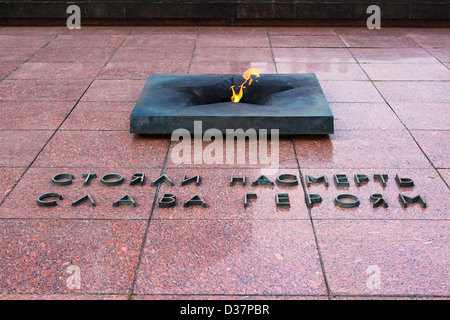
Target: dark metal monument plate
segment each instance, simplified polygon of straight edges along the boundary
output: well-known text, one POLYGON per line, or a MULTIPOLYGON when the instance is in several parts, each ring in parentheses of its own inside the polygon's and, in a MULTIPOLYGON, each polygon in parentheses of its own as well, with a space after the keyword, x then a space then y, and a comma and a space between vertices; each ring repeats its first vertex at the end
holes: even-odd
POLYGON ((215 128, 225 133, 227 129, 241 129, 246 130, 252 128, 256 130, 266 129, 269 134, 271 129, 278 129, 280 135, 315 134, 334 134, 334 118, 315 74, 263 74, 250 85, 246 86, 240 102, 231 102, 232 86, 239 87, 243 81, 242 75, 225 75, 211 74, 191 75, 169 74, 156 74, 150 75, 130 116, 130 132, 141 134, 171 134, 175 129, 183 128, 194 133, 194 121, 202 121, 202 132, 210 128, 215 128))

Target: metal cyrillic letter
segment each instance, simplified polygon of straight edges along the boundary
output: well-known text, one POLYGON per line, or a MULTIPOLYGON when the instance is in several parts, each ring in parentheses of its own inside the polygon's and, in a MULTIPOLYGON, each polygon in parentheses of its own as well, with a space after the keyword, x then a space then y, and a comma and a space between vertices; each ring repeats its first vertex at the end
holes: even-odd
POLYGON ((386 182, 388 179, 388 175, 386 174, 374 174, 373 179, 375 180, 379 180, 383 188, 387 187, 386 186, 386 182))
POLYGON ((388 207, 388 204, 386 200, 382 194, 372 194, 370 197, 370 202, 373 202, 373 207, 376 208, 380 206, 381 205, 386 208, 388 207))
POLYGON ((90 174, 82 174, 82 177, 86 179, 85 180, 83 184, 84 185, 86 186, 89 185, 91 177, 92 178, 97 178, 97 175, 96 174, 92 174, 88 173, 90 174))
POLYGON ((252 183, 252 186, 265 185, 274 186, 274 183, 267 178, 266 176, 262 175, 257 180, 252 183))
POLYGON ((316 178, 306 175, 304 179, 305 179, 305 185, 306 183, 307 187, 310 187, 311 183, 319 183, 323 182, 327 188, 329 186, 328 181, 326 177, 327 176, 322 176, 318 178, 316 178))
POLYGON ((159 207, 174 207, 176 203, 176 198, 173 194, 165 193, 164 193, 162 197, 159 201, 158 203, 159 207))
POLYGON ((95 207, 96 206, 95 203, 89 194, 87 194, 79 199, 73 202, 72 201, 72 206, 77 206, 86 201, 86 200, 90 202, 89 203, 91 207, 95 207))
POLYGON ((101 180, 101 183, 106 186, 114 186, 122 184, 124 180, 123 176, 119 174, 106 174, 108 175, 104 175, 101 180), (111 179, 115 179, 116 180, 111 180, 111 179))
POLYGON ((278 186, 285 186, 287 187, 292 186, 296 186, 298 185, 298 181, 296 176, 291 174, 283 174, 278 176, 276 181, 278 186), (289 181, 286 181, 287 180, 289 181))
POLYGON ((354 208, 359 206, 360 205, 360 201, 359 200, 356 196, 349 194, 341 194, 336 197, 334 201, 335 205, 344 208, 354 208), (353 201, 351 202, 346 202, 340 201, 344 199, 349 199, 353 201))
POLYGON ((347 176, 344 174, 336 174, 335 176, 334 174, 334 180, 337 188, 338 187, 349 187, 350 185, 347 176))
POLYGON ((230 186, 233 186, 235 182, 242 182, 242 185, 245 186, 246 182, 246 178, 244 174, 243 177, 235 177, 232 173, 231 175, 230 186))
POLYGON ((364 184, 368 183, 369 179, 367 175, 361 174, 355 174, 354 177, 355 182, 358 187, 360 187, 364 182, 364 184))
POLYGON ((63 198, 60 194, 56 193, 47 193, 39 196, 37 200, 37 204, 40 206, 55 206, 57 205, 57 201, 56 200, 44 201, 46 198, 57 198, 60 200, 64 199, 63 198))
POLYGON ((314 204, 314 203, 318 203, 322 202, 322 197, 320 195, 316 194, 310 194, 306 193, 305 197, 305 201, 306 203, 308 208, 312 208, 314 204))
POLYGON ((137 206, 136 205, 135 201, 127 194, 125 195, 115 202, 113 203, 113 207, 116 207, 120 205, 129 205, 133 207, 137 206))
POLYGON ((185 202, 183 206, 186 207, 188 207, 192 205, 195 205, 205 207, 203 208, 207 207, 206 203, 197 195, 194 195, 192 198, 185 202))
POLYGON ((246 193, 244 197, 244 207, 248 207, 248 200, 251 199, 257 199, 257 194, 253 193, 246 193))
POLYGON ((285 208, 290 208, 289 194, 276 194, 275 198, 276 202, 276 206, 278 207, 285 208))
POLYGON ((187 178, 185 174, 183 177, 183 179, 181 185, 182 186, 184 186, 195 181, 196 186, 199 186, 200 184, 200 176, 198 175, 194 176, 190 178, 187 178))
POLYGON ((169 186, 173 186, 174 184, 165 174, 154 180, 151 184, 151 186, 155 186, 163 182, 166 182, 169 186))
POLYGON ((139 184, 143 185, 145 180, 145 174, 143 173, 134 173, 131 178, 130 185, 134 185, 139 183, 139 184))
POLYGON ((55 185, 61 186, 68 185, 72 184, 72 180, 76 178, 71 174, 64 173, 62 174, 58 174, 53 177, 52 182, 55 185), (67 180, 61 180, 63 179, 69 179, 67 180))
POLYGON ((412 179, 406 178, 400 178, 397 174, 395 178, 395 179, 399 187, 413 187, 414 185, 414 183, 412 179))
POLYGON ((408 203, 411 204, 418 202, 419 202, 422 208, 426 208, 427 206, 427 205, 424 199, 420 194, 412 198, 401 194, 399 194, 399 200, 401 204, 404 208, 406 208, 408 207, 408 203))

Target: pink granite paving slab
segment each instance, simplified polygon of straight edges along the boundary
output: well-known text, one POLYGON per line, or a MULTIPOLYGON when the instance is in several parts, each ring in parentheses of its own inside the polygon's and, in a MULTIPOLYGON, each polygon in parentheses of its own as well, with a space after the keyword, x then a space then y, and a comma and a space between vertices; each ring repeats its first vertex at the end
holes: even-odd
POLYGON ((390 64, 397 63, 434 63, 438 62, 434 56, 426 50, 422 48, 351 48, 350 50, 353 55, 358 62, 363 63, 377 63, 375 64, 386 63, 390 64))
MULTIPOLYGON (((0 207, 5 216, 14 219, 0 219, 2 238, 8 239, 0 270, 0 299, 40 296, 44 298, 127 298, 132 286, 142 241, 151 211, 155 188, 149 185, 150 179, 158 175, 167 153, 168 139, 129 135, 125 114, 130 112, 136 99, 131 82, 109 83, 96 83, 87 100, 80 102, 43 152, 0 207), (120 171, 126 179, 138 168, 147 174, 147 184, 142 187, 123 185, 107 190, 96 178, 90 186, 75 185, 57 188, 68 192, 55 211, 41 211, 23 203, 29 190, 41 191, 43 183, 36 183, 48 173, 76 170, 76 183, 82 183, 81 172, 87 168, 104 172, 120 171), (135 191, 136 208, 109 206, 116 194, 110 190, 135 191), (70 204, 79 193, 90 189, 98 205, 95 216, 86 203, 73 209, 70 204), (68 289, 66 284, 69 263, 81 267, 81 289, 68 289), (73 219, 65 221, 46 219, 55 217, 73 219), (14 277, 4 277, 2 272, 10 272, 14 277)), ((324 269, 333 295, 352 296, 412 297, 425 298, 449 294, 446 276, 446 221, 435 221, 447 218, 448 188, 407 134, 397 134, 397 117, 390 117, 384 100, 370 103, 371 91, 357 85, 354 93, 329 83, 327 97, 340 100, 329 102, 336 117, 336 132, 328 143, 321 138, 299 137, 296 141, 296 151, 303 171, 319 174, 325 166, 330 174, 345 170, 351 178, 354 171, 390 167, 388 183, 390 209, 373 209, 367 198, 370 193, 384 189, 371 179, 369 186, 346 188, 360 197, 365 207, 336 213, 331 194, 341 192, 332 183, 328 190, 319 185, 317 194, 323 190, 327 200, 310 210, 321 248, 323 239, 331 239, 333 248, 323 250, 324 269), (423 210, 417 203, 403 211, 395 196, 398 189, 390 172, 412 176, 417 186, 404 192, 410 195, 424 191, 429 208, 423 210), (379 265, 381 272, 381 290, 367 289, 368 265, 379 265), (366 248, 368 259, 354 256, 361 248, 366 248), (299 141, 306 144, 310 149, 298 149, 299 141), (353 262, 367 264, 362 268, 353 267, 353 262), (346 112, 354 112, 352 118, 343 118, 346 112), (364 227, 345 228, 360 222, 364 227), (324 222, 332 231, 320 227, 324 222), (379 237, 371 242, 370 235, 379 237)), ((177 187, 162 186, 158 193, 174 191, 178 201, 174 209, 155 208, 136 285, 139 298, 266 298, 328 298, 313 236, 304 206, 301 186, 294 188, 257 188, 258 200, 250 200, 249 208, 243 210, 241 192, 253 186, 219 186, 217 176, 249 171, 248 176, 256 176, 262 166, 245 164, 241 169, 216 166, 186 168, 172 163, 166 172, 175 174, 177 187), (207 191, 209 208, 182 208, 182 203, 192 191, 207 191), (289 192, 292 209, 270 209, 274 204, 274 189, 289 192), (179 186, 181 174, 194 175, 198 169, 205 178, 201 186, 179 186), (165 210, 168 215, 161 218, 157 216, 165 210), (240 243, 251 243, 246 249, 240 243)), ((193 48, 126 48, 120 47, 100 78, 106 80, 146 80, 150 73, 181 73, 241 73, 254 64, 266 68, 265 73, 276 73, 269 48, 198 48, 193 56, 193 48)), ((6 155, 0 162, 0 191, 11 189, 24 169, 16 166, 28 166, 48 140, 38 137, 45 133, 50 137, 64 111, 72 102, 23 101, 23 96, 46 100, 48 87, 42 85, 35 89, 16 87, 8 95, 19 97, 16 101, 0 101, 0 107, 7 105, 10 117, 1 107, 0 144, 6 155), (10 109, 20 102, 18 109, 24 111, 22 127, 10 109), (15 130, 18 136, 9 136, 8 124, 20 129, 44 129, 44 131, 15 130), (56 112, 45 111, 54 107, 56 112)), ((317 67, 321 85, 328 80, 351 83, 366 79, 354 68, 346 71, 339 77, 340 65, 356 67, 344 52, 353 53, 360 63, 391 64, 396 78, 442 80, 443 71, 433 74, 420 63, 437 66, 436 61, 447 62, 448 48, 429 49, 439 39, 417 28, 417 36, 409 35, 411 39, 423 44, 435 58, 422 48, 323 49, 303 52, 312 56, 300 57, 301 52, 278 51, 277 72, 303 72, 303 65, 323 64, 327 57, 338 60, 329 71, 317 67), (417 64, 414 69, 402 70, 395 63, 417 64)), ((447 82, 375 81, 376 85, 408 129, 426 129, 424 141, 434 139, 428 134, 446 129, 447 82)), ((185 36, 209 39, 215 34, 225 38, 251 39, 250 34, 266 36, 327 36, 334 39, 334 28, 135 27, 84 27, 78 31, 59 27, 41 34, 51 37, 64 31, 64 38, 97 36, 118 35, 122 38, 131 31, 142 39, 153 35, 172 35, 174 39, 185 36)), ((38 51, 29 61, 99 63, 101 68, 113 55, 115 48, 54 48, 50 45, 38 51)), ((37 51, 18 47, 0 51, 0 61, 21 63, 37 51)), ((295 157, 283 142, 280 151, 283 172, 298 174, 295 157)), ((64 71, 50 70, 50 64, 42 64, 42 68, 28 71, 27 78, 64 77, 64 71)), ((384 44, 382 39, 405 38, 406 30, 383 28, 374 45, 384 44)), ((446 157, 444 146, 436 138, 425 152, 430 158, 446 157)), ((50 95, 65 99, 76 86, 66 82, 61 90, 50 87, 50 95)), ((40 36, 33 28, 20 27, 17 32, 7 31, 9 35, 40 36)), ((362 28, 355 33, 361 40, 369 30, 362 28)), ((368 64, 369 74, 383 72, 368 64)), ((447 169, 438 169, 448 183, 447 169)), ((101 42, 86 40, 85 45, 97 45, 101 42)), ((83 73, 69 68, 76 78, 83 73)), ((73 94, 75 103, 82 94, 73 94)), ((147 45, 152 41, 146 40, 139 45, 147 45)), ((403 39, 398 45, 409 45, 403 39)))
POLYGON ((131 30, 131 35, 160 35, 158 34, 167 35, 196 35, 198 31, 199 27, 189 26, 136 26, 131 30))
POLYGON ((34 164, 35 167, 78 167, 83 168, 87 167, 126 168, 142 167, 149 168, 162 167, 167 151, 169 139, 158 137, 151 137, 135 135, 130 134, 129 131, 59 131, 55 135, 43 151, 42 151, 34 164))
POLYGON ((147 80, 150 74, 157 74, 161 73, 166 74, 183 74, 187 73, 189 66, 189 62, 181 62, 167 61, 151 62, 147 61, 138 63, 134 62, 109 62, 102 70, 97 79, 114 80, 125 79, 136 80, 147 80))
POLYGON ((180 35, 176 34, 153 34, 149 35, 129 35, 123 43, 122 45, 124 48, 128 47, 151 48, 157 47, 158 48, 166 48, 166 49, 179 47, 188 48, 193 48, 196 42, 197 36, 196 34, 184 34, 180 35))
POLYGON ((373 82, 388 103, 402 103, 406 102, 413 103, 433 103, 450 102, 450 97, 447 92, 450 92, 450 82, 440 81, 382 81, 378 82, 373 82))
POLYGON ((344 43, 349 47, 366 47, 370 48, 383 47, 389 48, 402 47, 419 47, 419 45, 412 39, 397 29, 393 28, 384 28, 371 30, 367 28, 337 28, 336 31, 344 43))
MULTIPOLYGON (((95 113, 98 112, 127 112, 131 113, 135 105, 135 101, 80 101, 74 111, 78 110, 90 110, 95 113)), ((99 121, 100 119, 96 119, 99 121)))
POLYGON ((25 169, 21 168, 11 168, 3 167, 1 168, 0 169, 0 203, 2 203, 5 197, 8 195, 22 175, 25 169))
POLYGON ((24 47, 38 49, 44 46, 51 41, 54 36, 52 35, 38 35, 34 36, 24 35, 6 35, 0 34, 0 46, 3 50, 7 50, 7 48, 20 48, 24 47))
POLYGON ((329 136, 306 136, 300 137, 295 140, 295 147, 299 162, 301 168, 353 168, 357 169, 382 168, 430 168, 430 164, 413 139, 406 130, 394 130, 390 131, 338 131, 329 136))
MULTIPOLYGON (((328 296, 324 295, 305 296, 291 295, 260 295, 262 296, 254 295, 255 296, 247 295, 185 295, 155 295, 151 294, 147 295, 143 294, 131 295, 131 300, 250 300, 254 301, 263 300, 328 300, 328 296)), ((2 297, 0 294, 0 300, 2 297)), ((269 313, 270 315, 270 308, 269 313)))
POLYGON ((330 301, 331 300, 447 300, 449 299, 445 297, 423 296, 424 297, 416 296, 408 296, 404 297, 400 296, 334 296, 336 297, 331 297, 330 301))
POLYGON ((156 188, 150 185, 151 181, 160 176, 160 169, 132 168, 96 168, 86 167, 84 168, 30 168, 4 202, 0 208, 0 218, 51 219, 149 219, 152 207, 156 188), (47 193, 58 193, 64 198, 57 201, 57 205, 52 207, 42 207, 37 205, 38 197, 47 193), (119 174, 125 179, 122 184, 115 186, 106 186, 101 183, 101 179, 108 174, 119 174), (63 173, 72 174, 75 178, 71 184, 66 186, 57 186, 52 183, 53 177, 63 173), (137 206, 121 205, 113 208, 113 204, 125 195, 129 195, 135 202, 137 206), (134 173, 144 173, 146 177, 144 185, 130 185, 131 178, 134 173), (92 208, 87 200, 76 207, 72 203, 89 194, 96 205, 92 208), (98 178, 91 178, 88 186, 84 184, 83 174, 96 174, 98 178))
POLYGON ((273 74, 277 73, 276 70, 275 65, 272 60, 272 62, 240 62, 228 61, 219 62, 199 61, 195 61, 190 65, 189 72, 191 74, 206 74, 210 73, 221 74, 243 74, 247 69, 254 68, 261 70, 261 74, 273 74))
POLYGON ((46 130, 0 130, 0 150, 2 150, 2 155, 0 158, 0 167, 25 167, 29 166, 50 138, 54 131, 46 130))
POLYGON ((410 35, 410 37, 414 39, 418 44, 425 48, 435 48, 450 47, 450 35, 446 34, 448 35, 413 35, 415 36, 410 35))
POLYGON ((63 35, 126 35, 132 31, 136 27, 130 26, 119 26, 83 26, 79 29, 70 29, 64 28, 64 32, 63 35))
POLYGON ((173 182, 175 186, 170 186, 164 183, 160 187, 157 201, 160 201, 164 194, 173 194, 176 198, 176 206, 169 208, 156 206, 152 215, 152 219, 258 219, 271 219, 275 220, 282 219, 309 219, 308 211, 304 199, 304 194, 298 169, 281 169, 275 174, 266 174, 259 169, 218 169, 205 167, 197 169, 168 169, 164 172, 173 182), (282 174, 290 174, 296 176, 298 182, 298 186, 279 186, 276 182, 277 177, 282 174), (183 204, 194 196, 198 195, 207 204, 206 208, 195 206, 184 208, 183 204), (275 198, 276 194, 288 194, 289 198, 290 208, 277 208, 275 198), (252 186, 253 182, 257 181, 263 174, 276 185, 272 186, 252 186), (195 182, 181 186, 184 175, 188 178, 200 175, 200 185, 196 187, 195 182), (245 174, 246 182, 244 187, 241 182, 235 182, 233 186, 230 186, 231 175, 242 178, 245 174), (248 199, 248 207, 244 207, 244 198, 246 193, 253 193, 257 195, 257 199, 248 199))
POLYGON ((339 35, 347 47, 377 48, 409 48, 420 47, 413 39, 403 36, 371 36, 369 37, 365 35, 339 35))
POLYGON ((310 222, 306 220, 288 221, 262 220, 154 220, 150 222, 148 233, 138 272, 134 294, 197 294, 201 295, 216 294, 247 295, 306 295, 327 294, 317 254, 310 222))
POLYGON ((336 35, 334 28, 328 27, 267 27, 267 31, 270 36, 275 35, 279 35, 300 36, 329 36, 336 35))
POLYGON ((174 47, 169 50, 166 48, 154 47, 150 48, 132 47, 125 47, 121 46, 117 51, 111 59, 109 63, 123 63, 128 61, 133 62, 137 64, 142 63, 166 63, 169 61, 172 63, 185 63, 191 61, 194 49, 190 47, 186 48, 182 47, 174 47))
POLYGON ((448 151, 450 148, 450 131, 412 130, 411 132, 414 137, 420 146, 427 156, 431 161, 435 167, 444 168, 450 168, 450 155, 448 151))
POLYGON ((302 169, 303 176, 319 177, 326 176, 330 187, 325 187, 323 183, 314 183, 305 189, 310 194, 319 194, 324 201, 313 206, 311 213, 313 219, 349 219, 388 220, 392 219, 399 220, 407 219, 411 220, 418 219, 422 220, 443 219, 450 219, 450 205, 448 201, 450 191, 434 169, 430 169, 343 169, 302 169), (358 197, 360 204, 357 208, 342 208, 335 205, 334 201, 337 195, 350 194, 358 197), (400 193, 413 198, 420 194, 425 200, 427 207, 423 209, 419 203, 410 204, 407 208, 403 208, 398 198, 400 193), (369 197, 374 194, 382 194, 387 201, 388 207, 379 206, 375 209, 369 197), (337 187, 334 181, 334 175, 342 175, 346 175, 350 185, 349 187, 337 187), (395 179, 396 175, 403 179, 410 178, 414 183, 414 187, 399 187, 395 179), (370 181, 358 187, 353 177, 357 174, 365 174, 370 181), (380 181, 374 179, 374 174, 387 174, 386 188, 382 186, 380 181))
POLYGON ((424 48, 449 47, 450 47, 450 32, 448 28, 405 28, 401 30, 406 34, 413 39, 424 48))
POLYGON ((0 101, 0 129, 3 130, 12 129, 35 130, 55 130, 64 120, 75 104, 75 101, 60 102, 38 101, 31 101, 27 102, 23 101, 0 101))
POLYGON ((0 294, 0 300, 53 300, 51 301, 58 300, 84 300, 82 301, 89 300, 128 300, 128 294, 124 294, 120 295, 116 294, 21 294, 10 294, 6 293, 4 294, 0 294))
POLYGON ((400 103, 394 103, 390 105, 392 107, 408 129, 442 130, 448 130, 450 127, 450 117, 443 116, 450 110, 450 103, 426 103, 428 102, 418 103, 402 102, 400 103))
POLYGON ((60 35, 50 43, 48 47, 52 48, 59 47, 69 48, 76 47, 88 47, 86 48, 99 47, 104 48, 111 47, 115 48, 122 44, 125 39, 126 35, 102 35, 93 33, 95 34, 83 35, 79 34, 75 35, 68 35, 66 34, 60 35))
POLYGON ((296 48, 294 47, 307 48, 305 47, 315 48, 319 47, 324 48, 345 48, 345 45, 338 36, 333 35, 331 36, 294 36, 284 35, 280 36, 274 35, 270 35, 270 43, 273 48, 279 47, 296 48))
POLYGON ((355 60, 348 49, 340 48, 273 48, 274 58, 276 62, 315 62, 338 63, 354 63, 355 60))
POLYGON ((439 169, 438 171, 442 178, 443 178, 444 182, 446 182, 449 187, 450 187, 450 169, 439 169))
POLYGON ((35 80, 44 79, 53 80, 57 79, 66 80, 86 80, 88 79, 93 80, 95 76, 99 73, 104 63, 87 63, 65 62, 27 62, 22 65, 10 75, 9 75, 7 79, 12 80, 35 80))
POLYGON ((327 100, 329 103, 334 102, 369 102, 380 103, 385 102, 374 86, 372 82, 368 81, 321 81, 320 83, 322 90, 323 90, 327 100))
POLYGON ((109 220, 70 220, 2 219, 0 223, 0 232, 3 244, 0 249, 2 258, 2 265, 0 269, 0 291, 11 293, 44 294, 66 293, 72 294, 91 293, 104 293, 125 294, 129 292, 138 261, 139 253, 147 221, 109 220), (75 280, 78 274, 80 278, 79 285, 75 280))
POLYGON ((412 37, 415 35, 418 35, 423 36, 428 35, 443 36, 450 35, 450 31, 446 28, 435 28, 431 27, 423 28, 410 28, 404 27, 406 28, 400 28, 400 31, 412 37))
MULTIPOLYGON (((193 58, 193 62, 218 62, 219 65, 221 61, 222 62, 227 62, 231 61, 236 62, 273 62, 272 51, 268 48, 245 48, 245 51, 241 48, 223 47, 200 47, 196 49, 193 58)), ((211 73, 215 72, 212 69, 211 73)))
POLYGON ((329 103, 329 105, 334 117, 335 130, 339 131, 342 130, 396 130, 404 128, 402 124, 395 115, 386 103, 329 103))
POLYGON ((38 51, 29 61, 36 62, 72 62, 83 63, 87 62, 100 63, 106 63, 111 57, 117 48, 109 47, 104 48, 100 47, 55 47, 57 46, 50 47, 48 46, 38 51))
POLYGON ((84 102, 89 101, 137 101, 142 90, 147 80, 142 79, 140 80, 95 80, 87 91, 80 100, 84 102))
POLYGON ((226 33, 222 34, 220 33, 216 33, 200 32, 200 33, 196 42, 196 47, 222 47, 231 48, 235 47, 246 48, 255 48, 270 47, 270 43, 267 34, 263 33, 259 33, 248 35, 248 37, 242 34, 226 33))
POLYGON ((343 63, 309 62, 277 62, 276 64, 278 73, 315 73, 319 81, 330 80, 338 81, 359 80, 368 80, 368 78, 357 63, 343 63))
POLYGON ((447 296, 449 292, 449 282, 447 269, 448 261, 448 221, 413 221, 409 220, 395 221, 328 220, 314 222, 324 267, 330 289, 333 295, 382 295, 447 296))
POLYGON ((17 62, 19 63, 24 61, 28 59, 36 53, 37 49, 33 48, 25 47, 16 47, 14 48, 9 48, 6 50, 0 50, 0 62, 17 62))
POLYGON ((80 102, 73 111, 64 122, 65 123, 61 126, 61 130, 111 130, 116 131, 121 130, 125 131, 130 129, 130 113, 134 106, 134 102, 129 103, 117 102, 80 102))
POLYGON ((60 33, 61 33, 65 30, 69 30, 65 27, 59 26, 5 26, 0 29, 0 34, 5 35, 13 35, 36 36, 55 36, 60 33))
POLYGON ((225 26, 201 26, 199 29, 199 34, 205 34, 228 35, 232 35, 238 37, 250 38, 256 36, 267 35, 267 29, 262 27, 239 27, 231 26, 233 27, 225 26))
POLYGON ((428 50, 430 54, 431 54, 437 59, 442 62, 448 63, 449 61, 450 63, 450 48, 448 47, 444 47, 446 48, 428 49, 428 50))
POLYGON ((392 27, 384 27, 380 29, 369 29, 366 27, 338 27, 334 29, 337 34, 341 36, 364 36, 368 37, 381 36, 390 36, 394 37, 399 36, 405 36, 404 32, 398 28, 392 27))
POLYGON ((422 80, 450 80, 450 70, 440 63, 420 64, 415 63, 407 64, 397 64, 361 64, 361 66, 367 74, 371 80, 422 80))
POLYGON ((19 64, 18 62, 0 62, 0 79, 2 79, 5 77, 20 65, 19 64))
POLYGON ((260 139, 256 142, 249 143, 249 139, 245 139, 245 143, 239 143, 235 138, 233 144, 229 141, 229 145, 227 149, 226 135, 224 137, 221 145, 218 141, 211 141, 196 139, 192 138, 190 142, 183 142, 183 138, 171 141, 166 167, 170 168, 193 167, 199 168, 208 165, 213 165, 217 168, 258 168, 265 170, 284 168, 298 168, 297 162, 291 139, 285 138, 275 138, 267 137, 266 141, 260 139))
POLYGON ((11 101, 74 101, 78 100, 88 87, 91 81, 92 80, 49 80, 43 79, 45 80, 4 80, 0 82, 0 100, 11 101))

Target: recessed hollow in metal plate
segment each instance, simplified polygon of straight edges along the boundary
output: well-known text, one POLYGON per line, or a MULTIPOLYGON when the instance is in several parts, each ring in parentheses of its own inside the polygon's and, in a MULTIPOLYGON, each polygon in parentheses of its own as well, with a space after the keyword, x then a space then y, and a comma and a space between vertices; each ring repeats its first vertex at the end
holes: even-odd
POLYGON ((175 129, 183 128, 194 134, 194 121, 202 121, 202 132, 214 127, 226 134, 226 129, 255 129, 258 133, 260 129, 266 129, 269 135, 272 129, 278 129, 280 135, 312 134, 334 134, 334 118, 318 80, 315 74, 263 74, 249 85, 246 86, 241 101, 237 103, 231 102, 231 86, 239 86, 244 80, 242 75, 225 75, 211 74, 191 75, 169 74, 154 74, 149 77, 130 116, 130 132, 141 134, 171 134, 175 129))

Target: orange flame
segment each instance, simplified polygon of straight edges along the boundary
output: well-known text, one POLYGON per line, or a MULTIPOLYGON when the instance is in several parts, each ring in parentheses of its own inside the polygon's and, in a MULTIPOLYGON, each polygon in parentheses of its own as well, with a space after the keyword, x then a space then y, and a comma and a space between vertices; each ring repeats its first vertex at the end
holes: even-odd
POLYGON ((245 89, 244 85, 248 82, 248 85, 250 85, 254 79, 256 82, 257 80, 251 77, 252 75, 256 77, 260 77, 260 74, 261 70, 253 68, 250 68, 244 72, 243 77, 245 80, 239 87, 240 89, 238 94, 237 95, 234 89, 235 86, 232 86, 231 89, 233 93, 232 98, 231 96, 231 101, 235 103, 239 102, 243 95, 243 89, 245 89))

